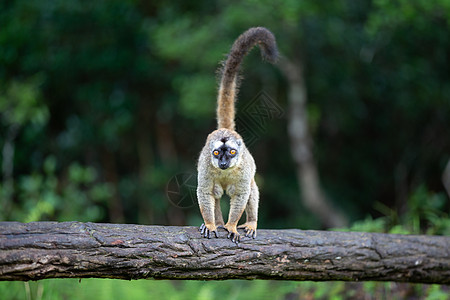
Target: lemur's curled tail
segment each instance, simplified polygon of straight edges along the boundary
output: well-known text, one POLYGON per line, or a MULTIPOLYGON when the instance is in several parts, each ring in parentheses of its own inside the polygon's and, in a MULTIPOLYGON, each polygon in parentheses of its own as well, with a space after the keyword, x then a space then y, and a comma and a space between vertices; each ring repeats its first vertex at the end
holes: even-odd
POLYGON ((263 59, 267 60, 272 63, 274 63, 278 56, 278 52, 275 38, 271 32, 267 29, 262 27, 253 27, 240 35, 233 45, 227 59, 224 64, 218 96, 217 118, 218 124, 218 128, 225 128, 233 130, 235 129, 235 124, 234 120, 235 116, 235 99, 237 92, 238 85, 237 81, 237 77, 241 63, 245 55, 257 44, 260 48, 263 59))

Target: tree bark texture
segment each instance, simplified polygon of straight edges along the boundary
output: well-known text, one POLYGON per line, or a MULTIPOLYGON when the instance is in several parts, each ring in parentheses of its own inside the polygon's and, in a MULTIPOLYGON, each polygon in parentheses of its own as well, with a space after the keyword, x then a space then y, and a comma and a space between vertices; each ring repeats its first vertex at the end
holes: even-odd
POLYGON ((248 279, 309 280, 319 281, 334 280, 357 281, 367 280, 450 284, 450 237, 434 236, 402 235, 350 232, 287 230, 259 230, 256 239, 244 237, 240 243, 236 244, 227 239, 225 231, 219 230, 219 238, 203 239, 196 227, 155 226, 69 222, 35 222, 31 223, 3 222, 0 226, 0 280, 38 280, 48 278, 81 278, 85 277, 131 279, 153 278, 158 279, 194 279, 199 280, 248 279))

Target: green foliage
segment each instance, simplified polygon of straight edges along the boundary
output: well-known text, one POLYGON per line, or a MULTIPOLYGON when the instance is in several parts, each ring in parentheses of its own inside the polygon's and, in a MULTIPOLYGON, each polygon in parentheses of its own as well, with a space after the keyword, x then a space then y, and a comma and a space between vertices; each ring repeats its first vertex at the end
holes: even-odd
POLYGON ((42 102, 40 98, 40 85, 42 85, 42 80, 41 76, 34 76, 33 78, 27 81, 23 82, 16 81, 8 82, 3 91, 0 91, 0 119, 4 125, 10 126, 13 125, 23 126, 29 123, 35 126, 41 126, 46 124, 49 117, 49 112, 47 107, 42 102))
POLYGON ((417 188, 410 197, 407 203, 407 210, 400 216, 393 210, 380 203, 377 206, 379 210, 384 213, 384 216, 374 219, 370 215, 363 220, 354 222, 350 228, 346 229, 336 229, 339 230, 350 231, 373 232, 401 234, 418 234, 441 235, 447 236, 450 235, 450 214, 446 210, 446 196, 442 194, 431 193, 423 184, 417 188))
POLYGON ((257 280, 253 281, 243 281, 239 280, 229 281, 174 281, 150 280, 128 281, 101 279, 50 279, 37 282, 0 282, 0 289, 3 299, 34 299, 39 300, 52 299, 109 299, 121 299, 125 298, 144 299, 149 297, 159 299, 194 299, 198 300, 219 298, 228 299, 311 299, 405 299, 405 295, 415 294, 421 299, 432 300, 436 299, 443 300, 450 299, 447 288, 439 285, 418 285, 372 282, 359 283, 329 282, 320 283, 316 282, 290 282, 257 280))
POLYGON ((56 215, 59 221, 68 221, 72 220, 87 221, 99 221, 103 219, 105 213, 104 208, 108 199, 112 197, 114 187, 109 184, 96 182, 97 178, 97 174, 94 168, 90 167, 83 167, 76 163, 71 164, 68 169, 66 178, 60 179, 56 176, 57 162, 55 156, 50 156, 45 159, 41 173, 36 172, 32 174, 19 177, 16 189, 17 196, 11 216, 6 216, 6 219, 27 222, 47 220, 54 220, 56 215))
POLYGON ((174 87, 181 92, 180 93, 180 113, 190 119, 194 119, 200 116, 201 117, 214 115, 215 109, 215 104, 211 101, 204 101, 207 99, 214 99, 216 91, 216 83, 213 77, 204 75, 198 75, 196 76, 178 77, 174 83, 174 87))
POLYGON ((420 185, 413 193, 408 202, 408 210, 401 217, 401 223, 409 232, 418 234, 420 233, 446 235, 450 235, 450 216, 449 211, 445 212, 446 208, 446 196, 443 194, 438 194, 430 192, 424 185, 420 185))
POLYGON ((410 1, 402 0, 393 1, 381 0, 374 1, 374 11, 368 23, 368 29, 371 34, 375 34, 387 27, 394 28, 398 26, 408 26, 413 25, 417 29, 423 30, 430 25, 430 20, 429 15, 433 16, 432 22, 440 19, 449 21, 450 17, 450 2, 446 0, 433 1, 419 0, 410 1))

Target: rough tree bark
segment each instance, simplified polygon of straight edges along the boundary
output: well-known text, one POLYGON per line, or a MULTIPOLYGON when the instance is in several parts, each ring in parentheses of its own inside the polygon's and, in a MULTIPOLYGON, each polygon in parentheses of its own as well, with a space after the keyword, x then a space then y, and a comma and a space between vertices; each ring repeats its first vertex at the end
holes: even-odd
POLYGON ((270 279, 293 280, 340 280, 353 281, 370 280, 450 284, 450 237, 401 235, 366 233, 289 230, 260 230, 256 239, 245 238, 237 245, 226 239, 225 232, 219 232, 219 238, 202 239, 196 227, 154 226, 68 222, 63 223, 49 222, 20 223, 16 222, 2 222, 0 226, 0 280, 38 280, 46 278, 90 277, 128 279, 154 278, 159 279, 198 279, 205 280, 228 279, 270 279))

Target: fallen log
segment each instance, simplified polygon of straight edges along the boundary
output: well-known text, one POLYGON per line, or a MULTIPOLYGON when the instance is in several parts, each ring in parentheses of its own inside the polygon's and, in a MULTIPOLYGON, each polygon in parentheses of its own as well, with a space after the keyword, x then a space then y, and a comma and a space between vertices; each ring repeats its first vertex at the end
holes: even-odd
POLYGON ((356 281, 387 281, 450 284, 450 237, 441 236, 378 234, 374 233, 298 230, 259 230, 256 239, 243 237, 238 245, 227 239, 225 231, 219 231, 219 238, 203 239, 196 227, 155 226, 69 222, 34 222, 30 223, 0 222, 0 280, 38 280, 48 278, 91 277, 102 278, 135 279, 151 278, 160 279, 193 279, 198 280, 253 279, 302 280, 325 281, 333 280, 356 281))

